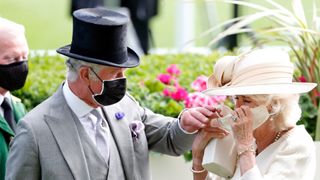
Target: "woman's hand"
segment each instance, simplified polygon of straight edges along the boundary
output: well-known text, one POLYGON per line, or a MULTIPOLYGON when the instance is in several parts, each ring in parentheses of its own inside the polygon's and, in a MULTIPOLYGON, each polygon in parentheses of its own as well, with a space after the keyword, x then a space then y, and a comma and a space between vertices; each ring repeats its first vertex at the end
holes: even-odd
POLYGON ((229 132, 219 126, 215 119, 213 119, 206 127, 200 130, 195 139, 193 143, 192 148, 193 160, 195 164, 200 165, 202 164, 202 162, 204 151, 205 148, 212 138, 222 138, 228 135, 230 133, 229 132))
POLYGON ((250 146, 254 142, 253 131, 252 113, 249 107, 247 106, 240 106, 242 107, 236 109, 234 112, 236 114, 233 114, 237 117, 235 121, 231 126, 233 131, 234 137, 236 141, 238 148, 242 147, 243 146, 250 146))
POLYGON ((248 106, 240 106, 242 107, 236 109, 234 112, 236 114, 234 114, 237 118, 233 124, 231 125, 236 143, 237 150, 238 154, 241 175, 245 174, 249 169, 253 168, 254 164, 256 163, 255 158, 255 139, 253 136, 253 116, 251 111, 248 106))
POLYGON ((194 180, 203 180, 207 177, 208 172, 203 168, 202 163, 204 152, 204 150, 207 145, 212 138, 222 138, 228 135, 230 133, 229 132, 220 127, 216 119, 214 118, 208 124, 207 123, 205 128, 201 129, 198 133, 193 143, 192 148, 193 162, 192 167, 193 171, 197 171, 197 173, 194 172, 194 180))

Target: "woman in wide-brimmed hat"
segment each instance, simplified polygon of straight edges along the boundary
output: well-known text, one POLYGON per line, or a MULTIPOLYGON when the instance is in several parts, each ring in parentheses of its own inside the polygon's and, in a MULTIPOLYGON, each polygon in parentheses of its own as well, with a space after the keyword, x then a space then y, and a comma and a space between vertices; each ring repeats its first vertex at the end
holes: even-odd
MULTIPOLYGON (((313 141, 308 133, 302 125, 297 126, 296 123, 299 119, 301 114, 301 110, 298 103, 299 99, 299 94, 307 92, 313 89, 317 85, 313 83, 304 83, 292 82, 294 66, 290 61, 289 55, 284 51, 272 49, 260 49, 238 56, 232 56, 224 57, 217 61, 214 70, 214 74, 209 77, 208 84, 208 88, 204 93, 208 95, 224 95, 233 96, 235 103, 235 110, 231 112, 229 124, 233 135, 235 151, 237 154, 237 159, 232 179, 291 179, 313 179, 315 171, 315 149, 313 141)), ((203 130, 199 133, 194 142, 192 151, 193 153, 193 165, 192 170, 194 174, 194 179, 224 179, 215 174, 209 173, 202 165, 204 151, 206 146, 212 138, 211 134, 203 130)), ((217 124, 214 119, 211 124, 217 124)))

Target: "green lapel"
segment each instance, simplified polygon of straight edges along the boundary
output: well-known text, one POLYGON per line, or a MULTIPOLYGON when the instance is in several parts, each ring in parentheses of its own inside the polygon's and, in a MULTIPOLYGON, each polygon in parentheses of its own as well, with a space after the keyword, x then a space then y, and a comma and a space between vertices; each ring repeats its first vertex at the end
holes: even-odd
POLYGON ((14 136, 14 132, 13 131, 8 124, 5 119, 1 116, 0 117, 0 129, 12 136, 14 136))
MULTIPOLYGON (((10 99, 13 109, 15 120, 17 123, 26 113, 24 106, 20 101, 21 100, 11 95, 11 97, 10 99)), ((6 120, 5 121, 4 117, 0 116, 0 129, 12 136, 14 136, 15 135, 13 131, 10 127, 6 120)))
POLYGON ((14 116, 17 123, 26 113, 26 111, 23 104, 20 102, 12 100, 12 104, 14 113, 14 116))

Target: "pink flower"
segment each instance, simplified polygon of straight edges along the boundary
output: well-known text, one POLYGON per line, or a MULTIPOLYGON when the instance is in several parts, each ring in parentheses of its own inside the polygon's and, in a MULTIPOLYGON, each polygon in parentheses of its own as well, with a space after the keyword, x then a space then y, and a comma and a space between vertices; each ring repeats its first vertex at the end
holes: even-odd
POLYGON ((180 87, 176 87, 176 91, 175 92, 171 92, 171 98, 177 101, 181 101, 186 99, 188 95, 188 93, 184 88, 180 87))
POLYGON ((185 103, 186 108, 198 107, 213 106, 218 104, 222 102, 226 99, 226 96, 213 96, 211 97, 199 92, 197 92, 189 94, 187 98, 186 98, 184 103, 185 103))
POLYGON ((301 76, 297 79, 301 82, 307 82, 306 78, 303 76, 301 76))
POLYGON ((199 92, 203 91, 207 89, 207 85, 206 85, 208 77, 201 75, 202 76, 198 76, 196 80, 191 84, 191 86, 194 90, 199 92))
POLYGON ((169 85, 172 77, 170 76, 172 75, 166 74, 159 74, 157 78, 158 80, 164 84, 169 85))
POLYGON ((171 93, 169 89, 165 88, 163 91, 164 96, 170 97, 171 95, 171 93))
POLYGON ((166 70, 170 75, 174 76, 175 75, 179 75, 180 74, 180 70, 177 66, 176 64, 173 64, 169 66, 166 70))

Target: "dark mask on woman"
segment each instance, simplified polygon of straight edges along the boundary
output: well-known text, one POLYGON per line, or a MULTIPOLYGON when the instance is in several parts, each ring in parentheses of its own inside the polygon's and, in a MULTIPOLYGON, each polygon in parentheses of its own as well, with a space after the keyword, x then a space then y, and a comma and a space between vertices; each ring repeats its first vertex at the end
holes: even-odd
POLYGON ((0 66, 0 87, 1 87, 9 91, 12 91, 20 89, 24 86, 28 73, 28 61, 24 60, 26 61, 21 61, 14 63, 3 65, 2 63, 0 66))

